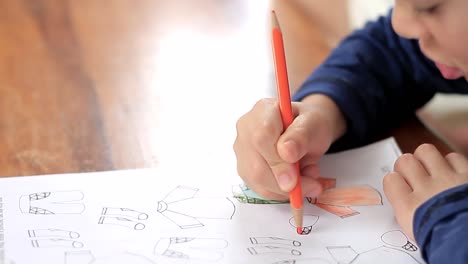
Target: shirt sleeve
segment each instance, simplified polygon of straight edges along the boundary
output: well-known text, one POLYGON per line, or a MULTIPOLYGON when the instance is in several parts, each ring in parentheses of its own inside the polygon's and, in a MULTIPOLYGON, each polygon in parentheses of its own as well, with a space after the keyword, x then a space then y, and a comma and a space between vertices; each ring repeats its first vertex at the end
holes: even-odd
POLYGON ((331 151, 360 146, 369 143, 398 125, 405 119, 426 103, 438 92, 456 92, 462 85, 466 92, 466 82, 462 79, 451 81, 445 80, 432 62, 423 55, 416 40, 412 40, 399 37, 394 31, 391 24, 392 9, 389 14, 381 17, 376 21, 367 23, 362 29, 355 31, 342 41, 330 54, 327 58, 305 81, 293 96, 293 101, 299 101, 311 94, 318 93, 324 94, 332 98, 337 104, 344 115, 347 122, 347 133, 333 145, 331 151))
POLYGON ((422 251, 422 255, 426 262, 433 264, 446 263, 456 264, 467 263, 468 259, 468 245, 467 241, 468 235, 468 183, 445 191, 435 196, 426 202, 417 209, 414 218, 413 227, 415 238, 422 251))

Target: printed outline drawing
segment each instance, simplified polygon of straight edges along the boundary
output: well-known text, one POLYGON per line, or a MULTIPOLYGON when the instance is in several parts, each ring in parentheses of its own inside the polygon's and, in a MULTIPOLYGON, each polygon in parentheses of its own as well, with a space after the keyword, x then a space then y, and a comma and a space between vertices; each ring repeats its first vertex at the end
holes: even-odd
POLYGON ((248 252, 252 255, 273 254, 273 253, 280 254, 289 254, 294 256, 298 256, 302 255, 302 252, 296 249, 292 249, 287 247, 275 246, 270 245, 266 245, 264 246, 259 246, 249 247, 247 248, 248 252))
POLYGON ((387 245, 383 245, 360 253, 356 252, 351 246, 331 246, 325 247, 334 260, 339 264, 348 264, 373 263, 369 261, 378 260, 378 262, 383 264, 387 263, 391 264, 396 263, 406 263, 411 262, 415 264, 422 264, 410 254, 403 250, 386 246, 387 245), (404 258, 404 260, 400 259, 404 258))
POLYGON ((299 260, 295 259, 291 259, 279 261, 277 261, 270 264, 331 264, 329 261, 321 258, 308 258, 306 259, 301 259, 299 260))
POLYGON ((251 189, 245 184, 239 184, 237 185, 233 185, 232 188, 233 197, 238 201, 241 203, 254 204, 279 204, 288 203, 288 201, 282 201, 265 199, 260 196, 251 189))
POLYGON ((51 229, 32 229, 28 230, 28 235, 31 240, 32 247, 37 248, 67 247, 68 248, 80 248, 85 247, 83 243, 77 240, 81 236, 78 232, 59 229, 49 228, 51 229))
POLYGON ((22 213, 40 215, 47 215, 70 214, 82 214, 85 209, 85 205, 81 201, 83 200, 84 196, 83 192, 75 190, 65 191, 41 192, 33 193, 26 195, 22 195, 19 199, 19 208, 22 213))
POLYGON ((171 191, 161 200, 157 204, 157 211, 162 215, 177 225, 182 229, 195 228, 203 227, 204 225, 201 221, 202 219, 221 220, 231 220, 236 210, 235 204, 227 197, 221 197, 203 196, 197 195, 200 189, 179 185, 171 191))
POLYGON ((159 257, 178 261, 203 262, 216 262, 220 261, 224 258, 224 254, 223 250, 228 247, 228 241, 224 239, 216 238, 179 237, 168 237, 159 239, 154 247, 153 254, 159 257))
POLYGON ((401 231, 399 230, 390 230, 392 231, 385 232, 381 237, 382 242, 390 246, 402 248, 407 251, 414 252, 418 250, 418 248, 416 245, 409 241, 408 237, 401 231))
POLYGON ((276 237, 271 236, 267 237, 249 237, 251 244, 278 244, 290 246, 299 247, 303 244, 300 241, 296 240, 287 239, 276 237))
POLYGON ((129 263, 136 264, 156 264, 156 262, 149 258, 138 254, 127 252, 122 252, 116 255, 111 256, 99 257, 96 258, 90 250, 84 251, 74 251, 64 252, 64 263, 67 264, 125 264, 129 263))
MULTIPOLYGON (((302 233, 301 231, 300 235, 306 235, 310 234, 313 228, 313 227, 318 221, 320 217, 316 215, 310 215, 307 214, 303 215, 303 220, 302 233)), ((289 220, 289 224, 296 230, 297 229, 294 217, 291 217, 289 220)))
POLYGON ((251 244, 256 245, 262 245, 260 246, 256 246, 248 247, 247 250, 251 255, 259 255, 276 253, 277 254, 287 254, 295 256, 299 256, 302 255, 302 252, 296 248, 301 247, 302 243, 300 241, 281 238, 279 237, 250 237, 249 240, 251 244), (294 248, 291 248, 292 245, 294 248))
POLYGON ((101 210, 101 215, 117 216, 130 217, 139 220, 147 220, 148 218, 148 214, 131 209, 127 208, 117 207, 103 207, 102 212, 101 210))
POLYGON ((342 218, 352 217, 361 213, 351 208, 351 206, 362 206, 383 205, 381 193, 378 190, 368 185, 336 187, 336 179, 332 178, 318 178, 323 187, 323 192, 319 197, 315 198, 306 197, 307 201, 312 204, 342 218))
POLYGON ((119 226, 126 227, 136 230, 141 230, 145 229, 146 225, 138 221, 144 220, 143 221, 148 219, 148 214, 131 209, 127 208, 117 207, 103 207, 100 218, 99 219, 98 224, 106 224, 115 225, 119 226))
POLYGON ((64 238, 76 239, 80 237, 80 235, 78 232, 60 229, 53 228, 49 228, 47 229, 29 229, 28 232, 28 236, 31 238, 43 237, 64 238))

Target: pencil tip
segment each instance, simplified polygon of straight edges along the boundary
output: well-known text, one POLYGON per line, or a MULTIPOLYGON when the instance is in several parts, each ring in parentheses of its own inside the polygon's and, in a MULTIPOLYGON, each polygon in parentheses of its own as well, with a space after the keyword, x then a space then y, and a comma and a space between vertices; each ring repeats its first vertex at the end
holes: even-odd
POLYGON ((301 227, 297 227, 297 231, 296 229, 298 235, 299 233, 300 235, 304 232, 303 231, 301 227))
POLYGON ((272 26, 278 28, 278 29, 280 28, 276 13, 275 12, 273 9, 271 15, 271 20, 272 26))

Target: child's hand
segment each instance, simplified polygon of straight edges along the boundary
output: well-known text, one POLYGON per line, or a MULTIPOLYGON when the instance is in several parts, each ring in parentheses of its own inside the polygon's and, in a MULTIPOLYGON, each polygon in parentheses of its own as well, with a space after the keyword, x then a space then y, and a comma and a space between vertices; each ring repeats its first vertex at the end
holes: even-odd
POLYGON ((237 169, 240 176, 248 186, 264 198, 278 200, 284 200, 288 198, 288 193, 296 184, 298 175, 294 171, 294 163, 300 160, 302 187, 303 193, 308 196, 315 197, 322 192, 321 186, 316 180, 319 176, 319 171, 316 163, 330 146, 335 137, 333 129, 337 126, 333 123, 337 118, 330 115, 339 113, 334 102, 322 95, 316 95, 308 102, 292 103, 293 112, 296 117, 290 127, 283 134, 283 127, 277 100, 273 99, 264 99, 257 102, 253 109, 241 117, 237 123, 237 137, 234 144, 234 149, 237 159, 237 169))
POLYGON ((444 157, 433 145, 427 144, 423 144, 417 148, 414 154, 404 154, 397 160, 394 166, 394 171, 385 176, 383 183, 385 193, 389 200, 395 212, 396 219, 407 235, 414 239, 413 230, 413 219, 416 209, 426 201, 437 194, 443 191, 463 184, 468 183, 468 161, 463 155, 456 153, 450 153, 444 157))

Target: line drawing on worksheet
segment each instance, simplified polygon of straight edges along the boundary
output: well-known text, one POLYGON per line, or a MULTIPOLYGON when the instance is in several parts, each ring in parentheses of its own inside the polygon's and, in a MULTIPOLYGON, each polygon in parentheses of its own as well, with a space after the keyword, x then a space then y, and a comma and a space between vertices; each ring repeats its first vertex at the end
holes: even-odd
POLYGON ((205 196, 199 194, 199 189, 180 185, 171 191, 161 200, 157 204, 157 211, 162 215, 177 225, 182 229, 204 227, 203 219, 220 220, 231 220, 236 210, 234 203, 227 197, 205 196))
POLYGON ((308 258, 306 259, 291 259, 279 261, 272 263, 270 264, 333 264, 327 260, 320 258, 308 258))
POLYGON ((99 219, 98 224, 105 225, 115 225, 130 228, 136 230, 141 230, 145 229, 146 225, 141 222, 147 220, 149 216, 146 213, 127 208, 111 207, 103 207, 100 218, 99 219))
POLYGON ((415 259, 412 255, 400 249, 392 248, 384 245, 362 252, 358 253, 350 246, 330 246, 326 247, 328 251, 335 261, 339 264, 348 264, 375 263, 376 259, 379 263, 386 264, 403 263, 407 263, 422 264, 415 259))
POLYGON ((58 248, 62 247, 69 248, 80 248, 84 247, 84 244, 77 240, 80 238, 80 234, 78 232, 59 229, 52 228, 48 229, 32 229, 28 230, 28 236, 31 242, 32 247, 37 248, 58 248))
POLYGON ((64 191, 42 192, 34 193, 23 195, 19 198, 19 207, 21 212, 25 214, 44 215, 73 214, 82 214, 85 209, 85 205, 82 201, 85 195, 80 191, 72 190, 74 191, 64 191))
POLYGON ((413 243, 409 241, 408 237, 401 231, 399 230, 393 230, 385 233, 381 236, 381 240, 386 244, 391 246, 396 247, 402 248, 407 251, 413 252, 418 250, 417 246, 413 243))
POLYGON ((347 186, 341 187, 336 187, 336 179, 330 178, 320 178, 319 180, 322 185, 324 190, 322 194, 316 198, 305 197, 308 202, 329 212, 342 218, 352 217, 361 213, 351 208, 351 206, 379 206, 383 205, 381 193, 376 189, 368 185, 347 186))
POLYGON ((168 237, 166 238, 161 238, 154 247, 154 255, 155 255, 163 259, 170 259, 174 261, 195 263, 218 262, 224 258, 224 249, 228 247, 228 243, 226 240, 217 238, 208 238, 186 237, 168 237))
POLYGON ((298 256, 302 255, 302 251, 298 250, 302 245, 301 241, 281 238, 279 237, 250 237, 249 240, 253 246, 247 248, 247 251, 252 255, 277 254, 282 254, 289 255, 298 256))
POLYGON ((191 173, 181 173, 166 165, 149 169, 78 174, 74 175, 46 175, 39 177, 25 177, 2 179, 0 186, 0 219, 4 240, 0 235, 0 242, 7 240, 5 258, 15 260, 16 264, 31 263, 72 264, 161 264, 223 264, 228 263, 303 264, 308 263, 335 264, 388 263, 424 264, 421 250, 412 239, 405 235, 395 219, 395 215, 383 192, 382 177, 394 164, 394 154, 387 141, 363 151, 359 149, 341 153, 332 153, 320 160, 321 183, 325 190, 324 194, 310 203, 305 200, 302 225, 302 236, 298 234, 288 201, 264 201, 239 178, 234 178, 231 171, 214 169, 205 172, 203 162, 199 168, 202 172, 188 167, 191 173))
MULTIPOLYGON (((310 234, 313 228, 313 227, 318 221, 320 217, 316 215, 303 214, 303 221, 302 230, 300 234, 302 235, 306 235, 310 234)), ((297 231, 297 228, 294 217, 292 217, 289 219, 289 223, 292 228, 297 231)))
POLYGON ((299 247, 303 244, 300 241, 296 240, 287 239, 276 237, 271 236, 267 237, 249 237, 251 244, 277 244, 289 246, 299 247))
MULTIPOLYGON (((345 218, 360 214, 359 212, 351 208, 351 206, 359 206, 382 205, 382 197, 378 190, 367 185, 356 186, 336 187, 336 179, 330 178, 319 178, 325 192, 317 198, 306 197, 307 201, 312 204, 342 218, 345 218)), ((252 190, 246 184, 241 184, 232 186, 233 197, 242 203, 259 204, 277 204, 288 203, 288 201, 281 201, 265 199, 261 197, 252 190)))
POLYGON ((85 251, 70 251, 64 253, 64 264, 130 264, 156 264, 155 261, 145 256, 128 252, 122 252, 115 255, 109 256, 102 256, 96 257, 89 249, 85 251))

